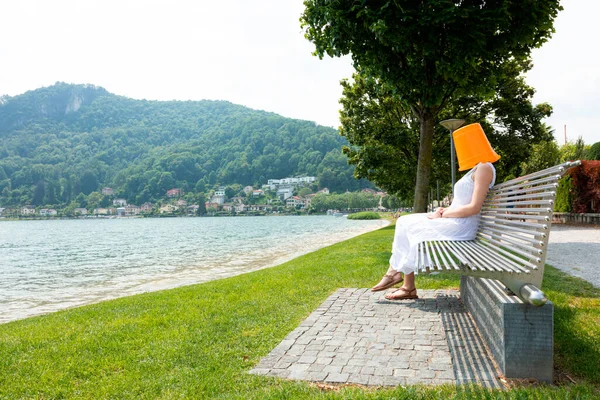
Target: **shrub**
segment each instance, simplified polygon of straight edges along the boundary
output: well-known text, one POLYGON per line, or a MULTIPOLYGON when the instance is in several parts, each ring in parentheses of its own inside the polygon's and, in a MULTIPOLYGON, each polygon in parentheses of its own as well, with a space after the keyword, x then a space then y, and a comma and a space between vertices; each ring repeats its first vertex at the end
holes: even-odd
POLYGON ((587 155, 587 159, 590 160, 600 160, 600 142, 597 142, 592 145, 588 151, 587 155))
POLYGON ((596 161, 582 160, 581 166, 571 169, 568 174, 571 178, 574 190, 572 200, 572 211, 578 213, 596 213, 600 212, 600 161, 596 161))
POLYGON ((567 175, 560 179, 556 194, 555 212, 572 212, 572 198, 573 186, 571 177, 567 175))
POLYGON ((357 212, 359 213, 354 213, 347 216, 347 219, 358 220, 366 220, 381 219, 380 215, 376 212, 357 212))

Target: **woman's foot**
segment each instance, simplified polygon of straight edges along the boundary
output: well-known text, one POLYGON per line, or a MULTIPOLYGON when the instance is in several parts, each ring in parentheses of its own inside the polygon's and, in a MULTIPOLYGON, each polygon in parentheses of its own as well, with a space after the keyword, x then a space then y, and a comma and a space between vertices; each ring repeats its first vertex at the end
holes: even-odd
POLYGON ((418 299, 417 292, 416 288, 409 289, 404 287, 400 287, 402 288, 397 289, 392 292, 385 295, 384 297, 389 300, 395 300, 414 299, 418 299))
POLYGON ((379 283, 370 290, 373 292, 381 291, 392 287, 397 284, 403 282, 402 273, 396 271, 391 267, 390 267, 379 283))

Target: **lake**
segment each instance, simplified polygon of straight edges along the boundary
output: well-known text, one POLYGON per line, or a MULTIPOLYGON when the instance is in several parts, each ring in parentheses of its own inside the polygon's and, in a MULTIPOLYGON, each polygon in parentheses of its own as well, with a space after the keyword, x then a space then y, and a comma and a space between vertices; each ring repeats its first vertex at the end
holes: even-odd
POLYGON ((134 219, 93 219, 26 221, 0 221, 0 323, 72 307, 139 293, 165 289, 223 278, 276 265, 320 248, 387 225, 385 220, 358 221, 328 216, 281 216, 273 217, 160 218, 134 219))

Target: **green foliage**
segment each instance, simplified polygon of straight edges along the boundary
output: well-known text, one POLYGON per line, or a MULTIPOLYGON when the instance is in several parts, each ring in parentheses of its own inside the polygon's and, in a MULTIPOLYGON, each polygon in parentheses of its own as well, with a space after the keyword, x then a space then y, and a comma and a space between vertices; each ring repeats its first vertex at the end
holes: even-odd
POLYGON ((370 220, 379 219, 382 217, 376 212, 370 212, 366 211, 368 212, 360 212, 351 214, 347 216, 347 219, 354 220, 370 220))
POLYGON ((561 158, 561 162, 580 160, 588 159, 588 152, 589 146, 586 146, 582 138, 583 137, 579 137, 575 142, 569 142, 563 145, 560 149, 561 158))
POLYGON ((561 7, 558 0, 483 2, 459 2, 439 0, 379 2, 358 0, 339 1, 305 0, 305 9, 301 19, 306 38, 315 44, 315 54, 322 58, 326 54, 333 57, 350 54, 359 73, 376 80, 379 86, 386 88, 401 102, 403 109, 410 110, 419 124, 419 147, 415 191, 415 211, 425 212, 429 188, 435 120, 449 101, 473 96, 486 100, 493 97, 497 84, 507 74, 507 70, 520 69, 529 64, 531 50, 542 45, 553 33, 553 21, 561 7))
POLYGON ((369 193, 362 193, 348 192, 350 193, 336 194, 317 194, 311 201, 311 208, 318 212, 324 212, 328 210, 342 210, 357 209, 374 208, 378 206, 380 197, 369 193))
POLYGON ((551 167, 560 163, 560 152, 558 146, 554 140, 542 141, 532 145, 531 155, 527 161, 523 163, 521 167, 523 175, 528 174, 551 167))
POLYGON ((369 182, 353 179, 353 169, 339 149, 348 142, 335 130, 306 121, 294 120, 222 101, 168 102, 135 100, 110 94, 104 89, 88 85, 71 85, 59 83, 53 86, 31 91, 19 96, 5 98, 0 107, 0 205, 14 205, 32 201, 37 187, 36 203, 42 204, 54 195, 56 201, 67 204, 81 193, 88 195, 106 186, 115 188, 115 194, 131 203, 138 204, 163 198, 168 189, 181 188, 185 191, 205 191, 219 185, 252 185, 264 183, 268 180, 300 175, 317 176, 323 186, 335 192, 353 191, 372 186, 369 182), (42 182, 46 192, 52 186, 54 193, 42 193, 42 182))
MULTIPOLYGON (((368 179, 387 191, 407 200, 413 196, 417 172, 419 146, 418 121, 404 104, 401 98, 372 79, 356 73, 353 77, 354 82, 342 81, 343 90, 341 118, 341 135, 346 136, 351 146, 344 147, 343 151, 349 158, 349 162, 356 166, 355 177, 368 179)), ((522 160, 527 159, 533 150, 530 144, 554 138, 552 132, 541 120, 551 114, 551 107, 546 104, 532 105, 533 89, 525 84, 519 68, 506 67, 504 77, 498 82, 494 96, 490 99, 472 96, 454 99, 439 114, 440 118, 458 116, 470 122, 481 121, 490 141, 502 158, 496 165, 499 181, 508 175, 520 176, 522 160)), ((444 196, 451 191, 450 180, 449 131, 436 124, 433 140, 430 188, 437 190, 437 182, 441 182, 441 195, 444 196)))
POLYGON ((556 192, 555 207, 555 212, 572 212, 572 194, 574 189, 571 178, 568 174, 559 180, 559 184, 556 192))
MULTIPOLYGON (((590 147, 587 153, 587 157, 585 157, 589 160, 600 160, 600 142, 596 142, 590 147)), ((0 170, 0 180, 2 175, 0 170)))

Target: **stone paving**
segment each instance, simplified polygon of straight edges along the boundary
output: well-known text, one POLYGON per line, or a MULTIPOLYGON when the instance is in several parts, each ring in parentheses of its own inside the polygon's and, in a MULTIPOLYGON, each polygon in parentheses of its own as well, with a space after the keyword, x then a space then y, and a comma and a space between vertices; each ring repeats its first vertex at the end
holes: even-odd
POLYGON ((483 344, 472 320, 459 298, 459 292, 455 290, 419 290, 420 298, 415 300, 393 301, 386 300, 383 292, 373 293, 368 289, 339 289, 293 331, 250 372, 255 374, 326 383, 389 386, 417 384, 435 385, 447 383, 456 384, 474 383, 491 388, 502 388, 498 378, 498 373, 483 344))

